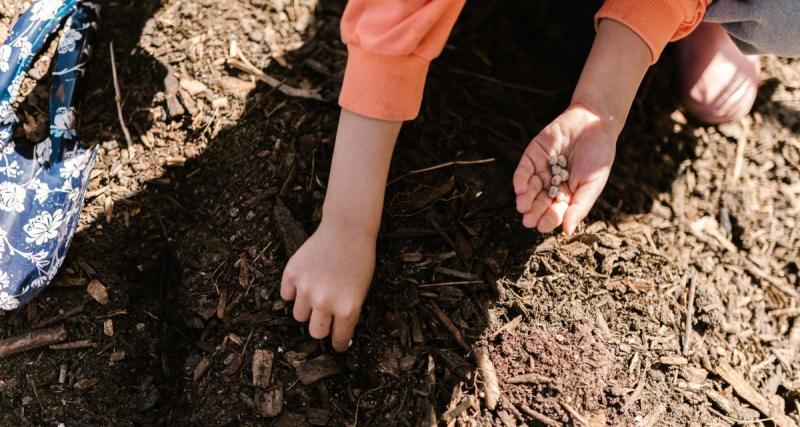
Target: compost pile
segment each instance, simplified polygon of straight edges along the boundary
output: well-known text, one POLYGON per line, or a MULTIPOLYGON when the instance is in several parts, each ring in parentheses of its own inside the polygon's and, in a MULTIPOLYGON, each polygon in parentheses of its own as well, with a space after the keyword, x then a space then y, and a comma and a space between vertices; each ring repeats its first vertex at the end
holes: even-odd
MULTIPOLYGON (((282 266, 319 221, 337 120, 336 97, 347 55, 337 32, 343 2, 240 0, 111 1, 107 1, 84 96, 79 134, 100 148, 80 229, 62 273, 33 305, 0 317, 2 342, 42 330, 51 331, 54 344, 0 359, 0 424, 7 425, 357 425, 718 425, 761 423, 790 426, 800 422, 800 309, 798 293, 800 258, 800 62, 765 58, 764 81, 754 112, 739 123, 704 128, 685 116, 672 95, 673 62, 669 53, 647 76, 621 139, 609 184, 586 224, 570 237, 524 231, 514 210, 511 174, 527 141, 565 107, 592 39, 592 3, 564 9, 551 2, 469 2, 441 58, 432 65, 421 118, 405 126, 392 168, 384 212, 375 281, 350 352, 338 356, 327 343, 311 339, 278 296, 282 266), (109 51, 113 43, 129 143, 117 118, 109 51)), ((20 135, 36 141, 47 110, 45 72, 33 72, 20 107, 20 135)), ((0 0, 2 30, 6 30, 19 1, 0 0)))

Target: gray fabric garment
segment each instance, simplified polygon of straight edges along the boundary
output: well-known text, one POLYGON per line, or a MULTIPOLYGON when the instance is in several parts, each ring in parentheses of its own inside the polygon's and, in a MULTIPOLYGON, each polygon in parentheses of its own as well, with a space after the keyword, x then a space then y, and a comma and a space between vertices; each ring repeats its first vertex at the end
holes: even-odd
POLYGON ((706 22, 719 23, 726 30, 744 53, 749 54, 771 54, 787 57, 800 57, 800 0, 715 0, 710 6, 704 19, 706 22))

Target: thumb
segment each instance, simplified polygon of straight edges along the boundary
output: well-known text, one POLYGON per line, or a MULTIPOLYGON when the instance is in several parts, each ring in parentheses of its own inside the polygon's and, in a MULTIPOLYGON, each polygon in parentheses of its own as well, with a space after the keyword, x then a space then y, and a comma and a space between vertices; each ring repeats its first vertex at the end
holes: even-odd
POLYGON ((563 226, 563 230, 568 234, 572 234, 582 220, 587 216, 603 189, 605 184, 606 179, 598 179, 586 182, 579 186, 572 198, 572 200, 564 215, 563 226))

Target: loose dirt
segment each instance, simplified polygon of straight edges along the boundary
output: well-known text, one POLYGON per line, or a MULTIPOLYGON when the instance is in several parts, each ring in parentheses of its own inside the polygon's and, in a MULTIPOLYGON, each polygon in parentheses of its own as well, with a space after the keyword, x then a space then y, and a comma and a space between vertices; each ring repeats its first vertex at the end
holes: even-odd
MULTIPOLYGON (((80 135, 100 148, 79 233, 63 272, 33 305, 0 317, 0 337, 9 340, 40 328, 66 327, 66 342, 0 359, 0 425, 431 425, 729 425, 740 423, 791 425, 800 421, 800 313, 797 290, 800 278, 800 63, 766 57, 763 68, 765 79, 754 112, 741 122, 706 128, 687 118, 672 94, 674 64, 669 51, 645 79, 622 137, 609 185, 586 223, 573 238, 525 231, 514 211, 511 173, 527 141, 566 105, 592 39, 592 13, 598 2, 563 9, 552 2, 469 2, 441 58, 432 65, 421 117, 405 126, 392 168, 379 244, 377 274, 351 350, 343 356, 333 353, 328 343, 311 339, 278 296, 282 268, 290 254, 319 221, 337 120, 336 98, 347 56, 337 33, 343 2, 239 0, 108 1, 84 92, 80 135), (128 146, 116 118, 109 52, 113 40, 123 97, 122 107, 134 140, 128 146), (485 381, 474 359, 475 348, 487 351, 500 393, 495 410, 487 408, 485 381), (107 305, 90 296, 100 284, 107 290, 107 305), (410 173, 449 162, 456 163, 426 172, 410 173)), ((38 139, 46 100, 46 82, 31 82, 22 106, 21 137, 38 139)), ((3 0, 1 24, 9 24, 16 1, 3 0)))

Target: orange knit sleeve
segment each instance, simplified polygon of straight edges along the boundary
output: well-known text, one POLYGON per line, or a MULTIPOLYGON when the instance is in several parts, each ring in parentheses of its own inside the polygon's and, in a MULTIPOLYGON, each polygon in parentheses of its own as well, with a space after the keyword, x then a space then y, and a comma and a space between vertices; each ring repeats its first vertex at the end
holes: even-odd
POLYGON ((653 63, 657 61, 668 42, 677 40, 691 33, 701 22, 711 0, 606 0, 594 18, 596 25, 602 19, 612 19, 625 25, 639 35, 650 49, 653 63))
POLYGON ((341 21, 342 40, 347 45, 348 57, 339 103, 341 107, 357 114, 378 119, 400 121, 414 119, 419 112, 429 62, 439 55, 466 0, 349 0, 341 21))

